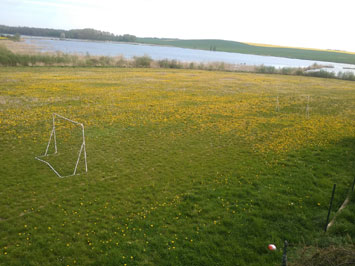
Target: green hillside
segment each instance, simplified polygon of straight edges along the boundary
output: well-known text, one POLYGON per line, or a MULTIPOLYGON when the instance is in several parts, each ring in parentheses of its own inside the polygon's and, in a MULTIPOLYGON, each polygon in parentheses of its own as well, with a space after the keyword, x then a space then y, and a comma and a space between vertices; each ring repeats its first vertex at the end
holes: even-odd
POLYGON ((295 48, 271 47, 259 46, 238 42, 232 41, 208 39, 194 40, 169 39, 149 38, 137 38, 136 42, 150 44, 161 45, 176 46, 174 47, 188 48, 206 50, 211 50, 229 52, 247 54, 282 57, 300 59, 321 61, 342 63, 355 64, 355 54, 344 53, 332 51, 311 50, 307 49, 295 48))

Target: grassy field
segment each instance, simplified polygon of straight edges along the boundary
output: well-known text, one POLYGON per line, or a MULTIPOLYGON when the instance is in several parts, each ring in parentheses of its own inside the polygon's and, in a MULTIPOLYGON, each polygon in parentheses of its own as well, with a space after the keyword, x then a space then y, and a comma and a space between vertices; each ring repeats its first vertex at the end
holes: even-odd
POLYGON ((257 45, 233 41, 208 39, 194 40, 171 39, 149 38, 137 38, 137 42, 150 44, 174 46, 179 47, 206 50, 212 50, 237 53, 269 56, 273 56, 291 58, 310 60, 314 60, 330 62, 334 62, 351 64, 355 64, 355 53, 350 53, 338 51, 312 49, 281 47, 263 45, 257 45))
MULTIPOLYGON (((186 70, 150 69, 17 67, 0 69, 0 252, 0 265, 281 265, 282 243, 287 239, 290 244, 289 259, 295 262, 297 251, 305 246, 321 247, 352 244, 355 239, 353 200, 325 235, 323 230, 333 183, 338 183, 332 215, 345 199, 354 177, 355 147, 355 82, 304 77, 186 70), (53 112, 85 124, 88 164, 88 173, 84 173, 83 161, 79 165, 79 175, 62 179, 58 178, 49 167, 33 158, 44 153, 50 135, 53 112), (266 246, 272 242, 279 248, 274 252, 269 252, 266 246)), ((49 156, 48 160, 63 174, 70 174, 74 167, 80 145, 80 130, 73 125, 57 120, 58 155, 49 156)))

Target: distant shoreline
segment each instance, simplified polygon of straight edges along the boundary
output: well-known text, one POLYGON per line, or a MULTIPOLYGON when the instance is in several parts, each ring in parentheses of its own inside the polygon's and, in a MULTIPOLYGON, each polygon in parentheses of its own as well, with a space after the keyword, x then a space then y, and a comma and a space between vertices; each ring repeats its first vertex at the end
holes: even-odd
POLYGON ((90 42, 101 43, 112 43, 136 45, 143 45, 167 47, 175 47, 185 49, 203 50, 220 52, 235 53, 254 55, 279 57, 286 58, 305 60, 339 63, 355 65, 355 53, 348 52, 321 50, 302 48, 295 48, 270 45, 266 46, 254 45, 246 43, 240 43, 232 41, 218 40, 210 40, 206 39, 202 40, 163 39, 153 38, 136 38, 135 42, 125 41, 99 40, 50 37, 42 36, 22 35, 23 38, 32 39, 44 39, 70 41, 90 42))
POLYGON ((116 35, 111 33, 90 28, 65 30, 63 29, 54 29, 17 26, 18 27, 0 25, 0 34, 19 35, 27 36, 33 38, 56 38, 66 40, 100 42, 125 43, 136 45, 140 44, 169 47, 175 47, 202 50, 254 55, 279 57, 305 60, 329 62, 349 64, 355 65, 355 52, 351 52, 334 50, 326 50, 314 48, 304 48, 280 46, 276 45, 261 44, 215 39, 188 39, 166 38, 144 37, 138 37, 130 34, 116 35))
POLYGON ((349 80, 355 81, 354 71, 340 72, 329 72, 324 70, 333 66, 325 65, 315 63, 307 67, 279 67, 263 65, 254 65, 239 63, 227 63, 222 61, 206 62, 198 62, 194 61, 186 62, 173 59, 153 59, 149 56, 135 56, 131 58, 127 58, 122 55, 114 56, 110 56, 83 54, 73 54, 61 52, 40 52, 42 48, 22 41, 0 40, 0 67, 16 67, 20 66, 31 67, 41 67, 45 66, 58 67, 104 67, 127 68, 144 68, 189 69, 214 71, 237 72, 244 72, 266 74, 297 75, 298 76, 311 76, 325 78, 331 78, 349 80))

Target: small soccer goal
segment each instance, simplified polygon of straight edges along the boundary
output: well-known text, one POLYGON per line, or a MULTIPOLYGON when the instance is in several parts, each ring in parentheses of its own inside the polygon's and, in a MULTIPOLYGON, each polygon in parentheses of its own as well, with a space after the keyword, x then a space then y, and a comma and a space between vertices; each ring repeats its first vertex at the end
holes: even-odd
POLYGON ((83 124, 72 120, 58 114, 54 113, 52 119, 52 129, 48 143, 44 154, 34 158, 48 165, 58 177, 62 178, 77 175, 78 171, 79 162, 83 161, 85 170, 86 173, 88 171, 85 138, 84 126, 83 124), (65 161, 64 166, 65 169, 59 169, 53 164, 59 161, 60 153, 62 153, 62 157, 61 162, 65 161), (73 169, 73 172, 67 172, 71 169, 67 169, 69 168, 73 169), (51 162, 51 157, 54 158, 54 162, 51 162), (66 172, 64 175, 61 171, 66 172))

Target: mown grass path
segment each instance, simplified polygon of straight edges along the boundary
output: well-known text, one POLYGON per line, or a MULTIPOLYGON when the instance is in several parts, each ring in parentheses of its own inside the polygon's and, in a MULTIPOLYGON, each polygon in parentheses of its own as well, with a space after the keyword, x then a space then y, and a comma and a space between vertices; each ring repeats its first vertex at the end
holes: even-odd
MULTIPOLYGON (((337 194, 333 209, 340 206, 353 179, 355 154, 355 82, 302 77, 182 70, 146 69, 80 68, 0 68, 0 75, 0 254, 0 265, 276 265, 281 262, 281 245, 286 238, 291 244, 291 250, 301 243, 311 244, 344 243, 355 239, 354 212, 345 211, 328 234, 324 236, 323 231, 332 184, 337 183, 337 194), (85 127, 89 173, 60 180, 45 164, 33 159, 38 155, 43 154, 51 131, 51 119, 54 112, 83 123, 85 127), (276 252, 269 252, 266 246, 273 242, 278 248, 276 252)), ((58 121, 59 154, 50 158, 51 162, 63 172, 71 172, 75 164, 78 140, 76 128, 58 121)), ((83 173, 83 165, 79 164, 79 172, 83 173)), ((354 208, 353 201, 348 208, 354 208)))

